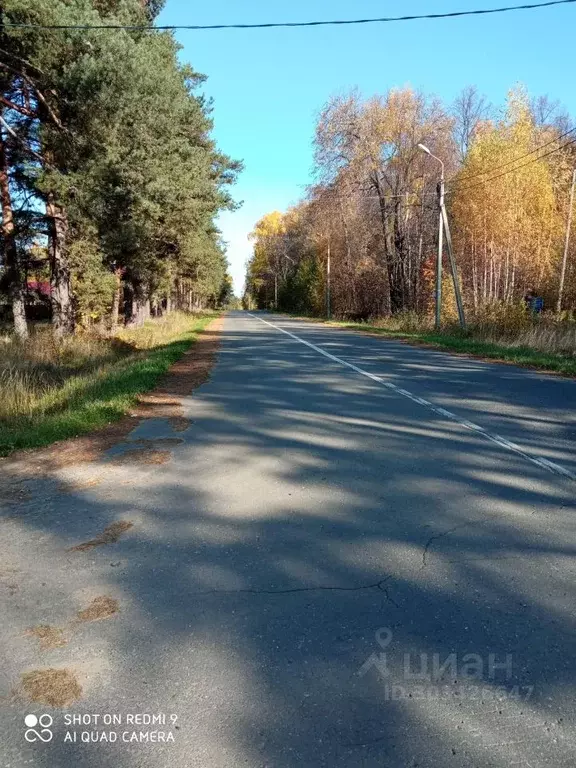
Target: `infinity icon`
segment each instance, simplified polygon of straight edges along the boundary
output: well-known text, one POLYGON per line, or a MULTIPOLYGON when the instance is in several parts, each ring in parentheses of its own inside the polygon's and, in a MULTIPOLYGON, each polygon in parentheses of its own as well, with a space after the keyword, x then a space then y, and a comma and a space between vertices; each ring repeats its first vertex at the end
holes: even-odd
POLYGON ((30 744, 39 741, 46 743, 51 741, 53 737, 53 733, 50 729, 53 723, 53 719, 50 715, 46 714, 41 715, 38 719, 37 715, 29 714, 24 719, 27 729, 25 732, 25 738, 30 744), (36 726, 40 726, 40 730, 36 730, 36 726))

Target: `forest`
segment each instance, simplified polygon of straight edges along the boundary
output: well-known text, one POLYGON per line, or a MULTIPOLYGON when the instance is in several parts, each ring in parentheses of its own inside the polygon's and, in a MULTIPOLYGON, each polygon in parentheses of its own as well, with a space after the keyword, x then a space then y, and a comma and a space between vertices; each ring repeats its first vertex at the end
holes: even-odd
POLYGON ((164 0, 3 0, 0 11, 0 191, 2 211, 0 246, 0 454, 45 445, 106 426, 136 408, 143 393, 153 389, 174 363, 199 339, 219 310, 233 299, 224 243, 216 224, 219 212, 237 208, 230 191, 243 164, 222 153, 213 140, 213 104, 204 91, 206 77, 180 61, 178 45, 172 33, 152 28, 164 0))
POLYGON ((0 318, 21 341, 27 338, 35 321, 49 321, 56 339, 86 328, 114 329, 117 325, 140 326, 150 315, 158 316, 175 308, 190 310, 216 306, 232 294, 223 244, 214 220, 219 211, 235 208, 229 189, 242 165, 221 153, 211 137, 211 101, 201 92, 205 77, 177 60, 179 48, 172 34, 150 29, 163 4, 162 0, 4 0, 0 11, 2 24, 29 24, 33 27, 0 26, 0 188, 2 208, 2 259, 0 275, 0 318), (141 29, 97 29, 122 24, 141 29), (89 28, 53 29, 54 24, 89 28))
MULTIPOLYGON (((356 91, 332 98, 319 112, 314 135, 314 180, 305 198, 286 212, 272 212, 258 221, 253 232, 254 252, 247 268, 245 306, 274 307, 299 314, 357 320, 388 318, 401 327, 429 324, 434 312, 436 261, 439 222, 437 190, 442 160, 445 170, 447 207, 464 304, 470 324, 489 318, 516 318, 522 324, 529 291, 543 299, 544 310, 565 319, 576 309, 576 251, 573 238, 565 249, 573 170, 576 165, 576 126, 561 104, 547 96, 532 97, 519 85, 509 92, 504 105, 493 105, 474 87, 467 87, 449 107, 436 98, 404 88, 366 98, 356 91), (435 158, 420 149, 419 143, 427 147, 435 158)), ((454 294, 447 267, 444 271, 442 322, 449 326, 457 318, 454 294)))

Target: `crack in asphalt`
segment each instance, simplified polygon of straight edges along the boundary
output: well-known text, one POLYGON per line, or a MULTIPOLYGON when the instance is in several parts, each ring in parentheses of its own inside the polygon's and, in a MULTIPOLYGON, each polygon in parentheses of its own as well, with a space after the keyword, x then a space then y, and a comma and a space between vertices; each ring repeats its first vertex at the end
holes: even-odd
POLYGON ((280 590, 258 589, 236 589, 224 590, 216 589, 190 593, 193 596, 203 596, 223 594, 235 595, 240 594, 267 595, 283 595, 319 591, 337 591, 352 592, 373 589, 378 589, 383 592, 390 601, 395 605, 397 605, 390 596, 387 589, 383 585, 392 577, 391 575, 374 583, 353 587, 331 586, 300 587, 280 590))
MULTIPOLYGON (((480 525, 492 520, 498 519, 501 516, 498 513, 494 514, 490 514, 481 519, 468 521, 458 524, 447 530, 431 535, 425 544, 422 555, 422 564, 420 570, 423 570, 427 565, 427 556, 433 542, 450 535, 456 531, 463 528, 480 525)), ((450 560, 446 562, 459 562, 456 560, 450 560)))
POLYGON ((387 588, 381 586, 380 588, 384 593, 388 601, 392 603, 396 608, 400 608, 399 604, 393 599, 389 592, 387 588))
POLYGON ((472 522, 468 521, 464 523, 461 523, 445 531, 432 535, 427 541, 424 547, 422 555, 422 563, 421 570, 427 566, 427 556, 430 548, 433 542, 449 535, 462 528, 477 524, 476 520, 472 522))

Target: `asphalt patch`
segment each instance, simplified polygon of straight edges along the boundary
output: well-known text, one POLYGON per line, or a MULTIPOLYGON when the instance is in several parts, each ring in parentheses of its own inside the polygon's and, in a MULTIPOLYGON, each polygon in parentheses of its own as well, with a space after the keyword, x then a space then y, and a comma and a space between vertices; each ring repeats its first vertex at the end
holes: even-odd
POLYGON ((173 416, 168 419, 168 421, 174 432, 184 432, 191 426, 192 422, 191 420, 183 416, 173 416))
POLYGON ((31 499, 32 495, 29 490, 26 489, 17 484, 0 484, 0 502, 22 503, 31 499))
POLYGON ((127 464, 162 465, 169 462, 172 455, 170 451, 164 451, 149 447, 143 447, 126 451, 112 458, 113 463, 122 465, 127 464))
POLYGON ((152 447, 150 446, 173 446, 183 444, 184 442, 183 438, 172 438, 168 437, 164 438, 158 437, 160 438, 152 438, 148 439, 142 438, 135 440, 131 440, 130 444, 152 447))

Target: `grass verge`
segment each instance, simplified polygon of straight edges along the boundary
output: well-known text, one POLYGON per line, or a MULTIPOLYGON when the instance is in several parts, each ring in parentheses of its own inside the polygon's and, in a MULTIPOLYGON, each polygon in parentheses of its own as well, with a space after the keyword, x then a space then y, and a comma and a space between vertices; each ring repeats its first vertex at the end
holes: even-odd
POLYGON ((322 322, 332 326, 365 332, 419 346, 423 345, 446 351, 520 366, 559 374, 576 378, 576 355, 543 351, 512 342, 504 342, 490 341, 474 338, 472 332, 466 333, 460 331, 448 332, 394 330, 369 323, 341 321, 331 321, 314 318, 301 318, 322 322))
POLYGON ((147 323, 143 328, 119 333, 114 339, 98 342, 98 355, 93 357, 94 365, 87 359, 86 348, 92 344, 92 340, 73 342, 76 346, 59 352, 60 358, 38 361, 38 357, 45 348, 41 338, 33 339, 24 348, 5 340, 5 360, 13 359, 0 372, 4 376, 1 382, 6 404, 0 415, 0 456, 6 456, 17 450, 41 447, 103 427, 121 418, 136 405, 139 395, 154 388, 161 378, 186 352, 217 313, 209 313, 193 317, 174 312, 166 318, 147 323), (46 368, 50 374, 46 381, 46 368))

